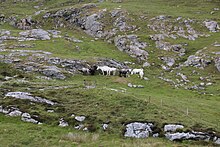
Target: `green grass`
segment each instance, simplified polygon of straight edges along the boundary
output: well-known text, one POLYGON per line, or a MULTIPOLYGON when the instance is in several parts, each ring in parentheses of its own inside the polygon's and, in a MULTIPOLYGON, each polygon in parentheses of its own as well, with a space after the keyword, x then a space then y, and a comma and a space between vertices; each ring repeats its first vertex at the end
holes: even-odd
MULTIPOLYGON (((6 117, 0 114, 0 129, 1 137, 0 135, 1 146, 9 146, 7 147, 16 146, 28 147, 30 146, 37 147, 41 146, 56 147, 64 147, 81 146, 86 147, 97 146, 122 146, 131 147, 129 146, 162 147, 166 146, 168 147, 183 146, 179 143, 175 143, 162 139, 158 138, 156 139, 152 138, 146 139, 122 139, 117 135, 109 134, 105 132, 99 132, 99 134, 95 133, 91 133, 76 131, 70 128, 66 128, 54 127, 43 124, 44 125, 36 125, 28 123, 24 123, 17 118, 12 118, 6 117)), ((186 146, 190 145, 191 146, 201 146, 195 143, 183 142, 186 146)))
POLYGON ((216 7, 220 4, 218 0, 211 1, 195 0, 190 1, 180 0, 135 0, 137 1, 129 0, 125 0, 125 2, 121 3, 114 3, 110 2, 100 3, 100 6, 103 8, 113 9, 118 7, 121 6, 121 8, 130 12, 137 15, 144 15, 152 17, 152 16, 165 15, 170 15, 174 17, 179 17, 179 16, 199 19, 208 18, 214 18, 219 19, 218 14, 219 16, 219 12, 218 12, 213 15, 209 13, 214 10, 212 9, 216 7))
MULTIPOLYGON (((201 91, 195 91, 185 90, 184 88, 174 89, 172 85, 158 79, 161 72, 161 61, 157 58, 162 55, 176 57, 175 53, 160 50, 155 48, 155 43, 149 40, 149 35, 156 33, 148 29, 149 19, 159 15, 172 15, 171 21, 179 16, 186 18, 196 19, 197 21, 202 22, 206 19, 211 19, 219 22, 219 15, 220 11, 216 11, 212 16, 210 13, 213 9, 219 6, 219 1, 215 0, 211 1, 197 0, 188 1, 178 0, 126 0, 122 3, 117 3, 109 2, 97 3, 97 10, 105 8, 109 11, 116 8, 120 5, 122 9, 129 12, 129 17, 134 19, 134 21, 129 21, 128 24, 136 25, 142 29, 136 32, 140 39, 152 45, 146 49, 150 53, 148 61, 151 63, 155 62, 155 65, 145 69, 145 76, 149 78, 149 81, 141 80, 135 75, 125 79, 114 76, 108 77, 99 75, 91 76, 75 75, 64 80, 54 80, 46 81, 35 78, 36 74, 29 74, 15 70, 9 65, 0 63, 0 105, 6 106, 10 105, 18 107, 22 111, 38 115, 40 120, 45 124, 41 125, 35 125, 22 122, 17 118, 9 118, 0 114, 0 138, 1 146, 156 146, 201 146, 193 142, 174 143, 163 139, 126 139, 122 137, 123 124, 130 121, 154 121, 158 126, 162 127, 164 123, 180 123, 186 126, 186 129, 192 129, 201 126, 200 130, 212 129, 219 133, 220 131, 220 98, 219 100, 220 86, 219 75, 213 63, 204 70, 196 69, 191 67, 183 68, 182 72, 176 68, 172 73, 166 72, 165 77, 173 80, 177 79, 176 72, 181 72, 188 76, 189 80, 197 84, 201 83, 199 77, 203 77, 210 76, 213 85, 201 91), (3 98, 7 90, 14 91, 26 91, 59 103, 57 106, 49 106, 41 104, 30 105, 29 101, 17 100, 10 98, 3 98), (88 133, 71 129, 78 123, 70 117, 73 113, 77 115, 86 115, 85 125, 92 127, 94 132, 88 133), (62 117, 70 123, 70 128, 57 128, 58 120, 62 117), (97 85, 96 89, 87 89, 83 88, 83 81, 84 79, 92 83, 96 81, 97 85), (104 132, 100 129, 103 122, 110 122, 110 126, 111 130, 104 132), (142 89, 130 88, 126 85, 129 83, 145 86, 142 89), (71 86, 68 88, 56 90, 47 88, 55 86, 71 86), (9 76, 19 75, 18 77, 9 81, 4 80, 5 74, 9 76), (30 83, 22 83, 17 80, 25 77, 30 83), (125 93, 112 91, 111 89, 115 89, 122 90, 123 88, 127 89, 125 93), (142 20, 138 19, 140 15, 146 16, 148 20, 142 20), (53 109, 56 113, 47 113, 47 109, 53 109), (69 131, 75 134, 79 136, 68 136, 69 131), (200 73, 198 75, 192 73, 193 69, 200 73), (189 114, 186 113, 188 108, 189 114)), ((41 50, 51 52, 54 57, 73 59, 82 59, 93 63, 98 58, 108 58, 115 59, 119 61, 127 61, 136 62, 136 60, 121 52, 115 48, 113 44, 106 43, 104 40, 90 41, 94 39, 87 35, 81 30, 72 25, 70 28, 59 28, 62 32, 62 36, 66 35, 75 37, 83 41, 82 43, 76 43, 70 42, 62 38, 45 41, 22 42, 22 44, 35 44, 34 48, 26 48, 32 50, 41 50), (77 45, 81 49, 75 49, 77 45)), ((16 15, 20 18, 26 17, 26 15, 32 15, 38 9, 29 9, 36 5, 43 4, 40 8, 49 11, 53 11, 69 7, 78 7, 87 2, 76 5, 76 1, 64 0, 59 0, 31 2, 24 3, 18 2, 12 4, 12 0, 10 0, 0 5, 3 14, 7 16, 16 15)), ((176 40, 166 39, 173 44, 188 43, 186 55, 176 62, 181 63, 186 60, 189 55, 194 54, 199 50, 207 47, 204 53, 214 56, 211 52, 216 52, 220 49, 212 45, 215 41, 220 42, 220 37, 219 33, 211 33, 203 26, 195 24, 196 30, 212 35, 209 38, 201 37, 195 41, 191 41, 180 38, 176 40)), ((0 28, 5 29, 12 30, 12 34, 16 36, 21 31, 7 24, 2 24, 0 28)), ((54 28, 50 21, 41 23, 45 30, 54 28)), ((109 16, 106 17, 108 21, 103 20, 107 28, 111 28, 109 16)), ((7 41, 6 47, 16 44, 16 41, 7 41)), ((41 22, 41 16, 32 17, 41 22)), ((6 54, 9 52, 1 52, 0 54, 6 54)), ((134 67, 140 67, 137 63, 134 67)))

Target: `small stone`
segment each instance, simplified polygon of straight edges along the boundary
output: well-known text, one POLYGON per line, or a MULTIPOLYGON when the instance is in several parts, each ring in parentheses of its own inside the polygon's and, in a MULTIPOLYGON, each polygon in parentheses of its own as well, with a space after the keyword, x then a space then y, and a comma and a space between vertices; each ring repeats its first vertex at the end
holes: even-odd
POLYGON ((55 111, 53 110, 47 110, 48 113, 53 113, 55 111))
POLYGON ((200 86, 205 86, 205 83, 200 83, 200 86))
POLYGON ((70 125, 66 122, 65 121, 62 117, 59 122, 59 126, 62 127, 66 127, 70 125))
POLYGON ((107 130, 108 126, 108 124, 102 124, 102 126, 103 130, 107 130))
POLYGON ((84 121, 86 117, 84 116, 76 116, 75 119, 76 120, 80 122, 84 121))
POLYGON ((74 127, 74 128, 79 130, 83 128, 84 126, 85 125, 81 124, 74 127))
POLYGON ((128 87, 132 87, 131 88, 134 86, 130 83, 128 83, 128 87))
POLYGON ((153 137, 159 137, 159 133, 155 133, 157 134, 153 134, 153 137))
POLYGON ((88 128, 86 127, 82 129, 84 130, 82 131, 88 131, 88 128))
POLYGON ((150 63, 146 62, 143 64, 143 67, 150 67, 151 66, 150 63))
POLYGON ((142 78, 147 81, 148 80, 150 79, 146 77, 142 78))

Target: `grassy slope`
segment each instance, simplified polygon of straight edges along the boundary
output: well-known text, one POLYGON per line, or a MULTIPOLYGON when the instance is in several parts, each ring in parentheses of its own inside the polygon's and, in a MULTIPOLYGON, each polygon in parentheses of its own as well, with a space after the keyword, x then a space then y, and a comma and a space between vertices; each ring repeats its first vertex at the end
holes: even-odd
MULTIPOLYGON (((0 135, 1 146, 6 146, 10 147, 13 146, 21 147, 19 146, 26 147, 30 147, 28 146, 36 147, 40 146, 67 147, 80 146, 84 147, 89 146, 121 146, 130 147, 134 146, 145 147, 161 147, 168 146, 166 147, 177 146, 181 146, 181 143, 172 143, 164 139, 156 139, 152 138, 146 139, 126 139, 118 138, 118 136, 113 135, 103 132, 98 134, 96 133, 90 133, 75 131, 70 128, 62 128, 45 125, 36 125, 28 123, 24 123, 16 118, 12 118, 6 117, 0 114, 0 129, 1 137, 0 135), (69 133, 71 133, 76 136, 68 136, 69 133)), ((190 146, 200 146, 195 144, 193 145, 190 146)), ((186 146, 189 143, 185 142, 186 146)))
MULTIPOLYGON (((79 75, 68 79, 64 81, 55 80, 46 82, 33 79, 29 80, 34 83, 26 85, 19 84, 15 86, 10 83, 2 88, 6 87, 14 90, 26 90, 27 87, 32 87, 31 91, 38 95, 64 103, 64 111, 59 113, 59 117, 55 115, 50 123, 55 124, 60 116, 68 118, 71 113, 83 114, 89 116, 91 122, 98 120, 102 123, 110 120, 115 128, 114 132, 118 132, 117 128, 120 128, 120 123, 133 120, 148 120, 158 122, 160 126, 164 123, 174 123, 178 122, 190 127, 199 124, 206 128, 213 128, 220 132, 219 116, 220 112, 219 104, 220 106, 219 92, 220 86, 218 73, 214 74, 214 67, 209 68, 208 72, 199 71, 206 76, 212 71, 217 82, 206 91, 216 94, 215 96, 201 95, 195 92, 178 89, 174 89, 168 84, 156 78, 159 74, 159 70, 153 67, 145 70, 146 75, 150 78, 150 81, 141 81, 135 76, 127 79, 112 77, 105 77, 99 76, 91 77, 79 75), (55 85, 77 85, 72 88, 57 91, 51 90, 47 90, 42 93, 37 89, 55 85), (97 81, 99 89, 89 90, 82 89, 82 79, 86 79, 90 81, 97 81), (126 86, 128 82, 145 85, 145 89, 130 89, 126 86), (127 93, 116 93, 109 88, 119 89, 122 87, 127 89, 127 93), (187 107, 189 110, 189 116, 185 115, 187 107), (108 89, 102 89, 104 85, 108 89), (94 107, 97 103, 99 107, 94 107)), ((205 2, 201 0, 193 1, 179 1, 171 0, 167 1, 157 0, 139 0, 135 1, 126 1, 120 4, 108 2, 100 3, 98 7, 112 9, 121 5, 123 9, 130 11, 132 16, 144 15, 150 18, 161 14, 170 15, 174 17, 182 16, 204 20, 206 18, 218 20, 219 11, 212 15, 209 13, 220 4, 217 1, 205 2)), ((91 37, 87 36, 82 32, 78 30, 69 31, 64 29, 62 33, 81 39, 81 36, 86 36, 81 44, 70 43, 62 39, 54 39, 55 41, 36 42, 35 49, 39 49, 52 52, 56 56, 67 58, 74 58, 91 60, 90 57, 104 57, 113 58, 122 61, 128 60, 135 61, 131 58, 115 49, 115 47, 102 41, 91 42, 91 37), (74 49, 77 44, 81 49, 79 52, 74 49)), ((9 132, 22 131, 22 134, 29 134, 10 144, 21 146, 27 145, 39 146, 39 144, 47 145, 49 141, 51 146, 70 146, 70 141, 58 141, 62 135, 74 130, 70 129, 63 129, 47 126, 36 126, 29 124, 18 122, 17 119, 11 119, 0 116, 1 128, 4 140, 3 145, 7 145, 11 142, 10 138, 15 138, 16 134, 9 132), (10 124, 12 130, 7 133, 2 130, 7 129, 10 124), (28 130, 33 127, 33 131, 28 130), (35 136, 36 140, 32 141, 35 136), (39 129, 43 131, 35 131, 39 129)), ((125 140, 119 139, 119 135, 115 136, 105 135, 93 143, 96 146, 100 145, 126 146, 140 143, 140 145, 151 143, 156 146, 164 145, 171 146, 169 142, 162 140, 158 141, 153 139, 141 140, 125 140)), ((201 38, 194 42, 189 40, 189 50, 187 54, 189 55, 206 46, 208 46, 207 52, 220 49, 209 46, 216 41, 220 42, 218 33, 209 38, 201 38)), ((23 17, 27 14, 32 14, 36 9, 25 9, 28 7, 33 7, 36 3, 23 4, 19 3, 11 5, 12 9, 8 9, 10 0, 7 5, 2 5, 4 14, 11 15, 19 12, 19 17, 23 17)), ((32 108, 27 108, 26 104, 20 101, 17 101, 23 110, 29 109, 30 113, 41 113, 43 118, 46 117, 45 106, 37 105, 32 108)), ((54 1, 50 1, 44 4, 46 9, 55 8, 63 5, 54 4, 54 1)), ((161 51, 157 51, 149 57, 151 62, 157 62, 155 55, 162 54, 168 54, 161 51)), ((151 32, 147 29, 138 34, 145 40, 151 32)), ((147 27, 146 23, 141 21, 135 22, 143 28, 147 27)), ((16 101, 6 100, 3 104, 12 103, 16 101)), ((7 29, 13 29, 7 25, 0 27, 7 29)), ((191 69, 183 71, 187 74, 190 74, 191 69)), ((89 141, 85 141, 84 145, 91 145, 89 141)), ((200 77, 195 75, 192 78, 198 79, 200 77)), ((62 6, 67 6, 70 4, 66 3, 62 6)), ((153 47, 148 49, 156 51, 153 47)), ((64 0, 58 2, 63 4, 64 0)))

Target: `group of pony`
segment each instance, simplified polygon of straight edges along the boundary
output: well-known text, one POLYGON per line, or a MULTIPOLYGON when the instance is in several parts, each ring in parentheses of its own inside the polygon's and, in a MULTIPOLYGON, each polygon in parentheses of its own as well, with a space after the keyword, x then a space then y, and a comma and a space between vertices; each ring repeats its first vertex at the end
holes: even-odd
POLYGON ((144 71, 141 67, 141 69, 118 69, 113 67, 105 66, 97 66, 95 65, 90 68, 82 68, 80 71, 85 75, 95 75, 96 71, 97 72, 100 74, 104 75, 109 76, 113 75, 114 76, 118 73, 120 77, 129 77, 129 75, 131 75, 138 74, 141 79, 144 77, 144 71))

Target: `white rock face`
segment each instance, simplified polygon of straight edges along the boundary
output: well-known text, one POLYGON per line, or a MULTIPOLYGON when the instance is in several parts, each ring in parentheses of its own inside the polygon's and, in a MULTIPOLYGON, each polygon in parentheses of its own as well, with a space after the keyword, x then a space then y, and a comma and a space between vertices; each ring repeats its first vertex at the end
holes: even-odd
POLYGON ((33 95, 27 92, 9 92, 4 96, 9 97, 11 97, 19 99, 26 99, 34 102, 45 103, 51 105, 55 105, 55 103, 51 101, 40 97, 36 97, 32 96, 33 95))
POLYGON ((178 129, 182 129, 185 127, 182 125, 168 124, 169 125, 165 125, 164 128, 164 132, 174 132, 178 129))
POLYGON ((15 117, 23 115, 22 114, 22 112, 18 110, 15 110, 11 112, 7 115, 10 116, 15 117))
POLYGON ((26 37, 33 38, 41 40, 50 40, 50 36, 48 32, 42 29, 31 29, 33 30, 29 30, 21 32, 18 34, 22 36, 23 37, 25 37, 28 38, 26 37))
POLYGON ((4 109, 1 105, 0 108, 0 113, 8 114, 10 111, 10 109, 4 109))
POLYGON ((84 116, 76 116, 75 119, 80 122, 84 121, 86 117, 84 116))
POLYGON ((150 133, 152 133, 152 129, 153 125, 152 123, 145 123, 135 122, 133 123, 127 124, 126 127, 126 131, 124 135, 126 137, 141 138, 145 138, 149 137, 150 133))
POLYGON ((23 121, 32 123, 36 124, 40 123, 38 121, 30 117, 32 116, 28 113, 23 113, 21 117, 22 122, 23 121))
POLYGON ((181 132, 174 133, 170 133, 170 132, 165 134, 166 138, 172 141, 177 140, 199 140, 210 141, 211 137, 209 134, 201 132, 197 132, 193 131, 191 132, 183 132, 179 133, 181 132))
POLYGON ((220 145, 220 138, 215 137, 215 139, 214 143, 220 145))
POLYGON ((205 21, 204 23, 207 28, 212 32, 217 32, 218 28, 219 30, 220 28, 217 22, 215 21, 205 21))
POLYGON ((115 37, 114 41, 115 45, 119 50, 124 52, 128 54, 132 57, 137 58, 140 60, 147 60, 148 56, 148 52, 145 50, 143 49, 147 47, 147 43, 143 42, 140 42, 137 36, 135 35, 124 35, 126 36, 121 36, 115 37))
POLYGON ((48 77, 60 79, 65 79, 66 77, 62 74, 61 69, 56 66, 45 66, 43 67, 44 69, 43 68, 42 73, 48 77))
POLYGON ((181 133, 177 132, 179 133, 172 133, 174 134, 169 133, 165 134, 166 138, 172 141, 176 140, 191 139, 192 139, 196 137, 194 134, 188 133, 181 133))

